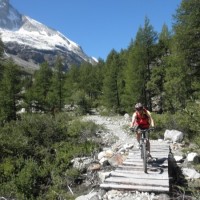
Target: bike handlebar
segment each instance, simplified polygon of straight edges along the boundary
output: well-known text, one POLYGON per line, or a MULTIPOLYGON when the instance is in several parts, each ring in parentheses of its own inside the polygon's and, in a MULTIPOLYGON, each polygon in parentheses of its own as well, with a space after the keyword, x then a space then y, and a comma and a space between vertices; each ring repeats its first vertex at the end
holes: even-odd
POLYGON ((130 130, 134 132, 138 131, 142 133, 150 131, 153 131, 154 129, 154 127, 153 127, 146 129, 141 129, 139 128, 135 129, 134 127, 130 127, 130 130))

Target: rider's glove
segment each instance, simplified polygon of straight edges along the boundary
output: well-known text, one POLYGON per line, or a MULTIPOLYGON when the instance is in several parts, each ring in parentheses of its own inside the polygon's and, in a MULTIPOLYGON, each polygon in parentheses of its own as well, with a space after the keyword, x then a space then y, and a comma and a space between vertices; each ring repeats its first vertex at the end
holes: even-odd
POLYGON ((130 130, 134 132, 136 132, 138 130, 138 126, 132 126, 134 127, 130 127, 130 130))

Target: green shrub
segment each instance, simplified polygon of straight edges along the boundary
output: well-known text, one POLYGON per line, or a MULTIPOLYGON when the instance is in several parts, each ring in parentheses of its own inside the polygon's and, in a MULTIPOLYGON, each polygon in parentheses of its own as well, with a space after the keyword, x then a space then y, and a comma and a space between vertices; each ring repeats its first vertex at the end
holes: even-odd
POLYGON ((28 137, 24 135, 23 134, 20 127, 17 126, 17 122, 11 121, 13 122, 7 123, 6 122, 5 126, 0 128, 0 153, 1 151, 0 157, 1 159, 5 157, 11 156, 14 157, 24 153, 24 152, 28 151, 29 147, 28 142, 28 137))
POLYGON ((37 196, 38 194, 37 187, 37 183, 38 171, 39 167, 35 161, 31 159, 25 161, 25 164, 21 171, 17 174, 17 176, 15 180, 15 183, 19 192, 23 194, 24 194, 27 199, 30 199, 37 196))
POLYGON ((162 114, 158 114, 152 113, 153 118, 154 118, 156 129, 156 133, 151 134, 152 138, 155 138, 160 135, 161 136, 166 129, 170 129, 169 130, 173 129, 181 131, 184 133, 184 140, 190 142, 192 142, 196 144, 200 147, 200 104, 195 102, 188 102, 188 103, 185 109, 178 111, 174 114, 169 113, 167 112, 162 114))
POLYGON ((196 141, 199 146, 200 142, 199 144, 200 130, 200 103, 194 102, 190 102, 186 105, 188 106, 184 109, 184 114, 188 120, 187 126, 189 127, 190 131, 190 135, 188 137, 193 140, 192 141, 196 143, 196 141))
POLYGON ((71 161, 74 157, 91 155, 91 154, 98 146, 92 139, 95 135, 97 127, 93 122, 83 122, 77 118, 74 120, 66 114, 62 113, 63 114, 56 114, 54 118, 49 115, 41 114, 23 115, 21 121, 11 122, 0 128, 0 142, 1 158, 0 169, 1 181, 0 194, 7 198, 26 199, 54 199, 58 198, 73 199, 72 195, 67 188, 67 184, 77 178, 78 173, 72 169, 71 161))
POLYGON ((1 181, 6 182, 11 180, 12 178, 12 174, 15 173, 15 165, 14 161, 11 157, 8 157, 4 158, 0 164, 0 171, 1 177, 1 181))

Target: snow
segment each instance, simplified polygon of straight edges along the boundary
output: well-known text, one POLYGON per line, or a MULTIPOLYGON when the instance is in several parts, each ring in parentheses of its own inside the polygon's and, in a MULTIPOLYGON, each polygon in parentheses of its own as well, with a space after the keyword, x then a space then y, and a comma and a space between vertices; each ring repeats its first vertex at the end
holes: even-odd
MULTIPOLYGON (((1 38, 4 43, 6 43, 10 42, 15 43, 15 42, 23 46, 29 46, 36 49, 43 50, 56 50, 65 52, 69 51, 73 52, 78 55, 87 62, 90 59, 83 51, 81 47, 76 43, 72 41, 66 37, 62 34, 60 32, 48 27, 41 23, 27 16, 26 16, 19 14, 17 10, 15 10, 11 5, 9 8, 9 13, 2 20, 6 26, 8 24, 7 20, 9 20, 11 26, 3 27, 2 29, 0 26, 0 32, 1 38)), ((0 6, 4 6, 1 2, 0 6)), ((98 59, 92 58, 96 61, 98 59)))
POLYGON ((67 50, 68 50, 80 55, 80 57, 86 57, 82 51, 79 45, 74 42, 70 40, 59 32, 50 28, 35 20, 27 16, 23 16, 23 24, 21 27, 17 27, 17 22, 19 22, 20 18, 18 14, 13 9, 9 9, 9 14, 7 17, 10 21, 15 22, 12 24, 14 24, 11 30, 5 29, 0 28, 1 35, 2 41, 6 43, 9 42, 16 42, 22 45, 29 46, 36 49, 50 50, 59 49, 59 50, 63 48, 67 50), (62 47, 62 48, 58 48, 58 47, 62 47))
POLYGON ((6 30, 5 28, 4 30, 0 29, 0 30, 2 33, 2 38, 3 42, 15 42, 26 45, 31 46, 37 49, 52 50, 58 48, 55 46, 61 46, 67 49, 76 53, 76 52, 80 51, 79 48, 79 47, 76 43, 72 42, 66 38, 62 37, 61 37, 59 33, 55 31, 53 34, 49 34, 44 30, 36 30, 29 32, 31 31, 24 29, 23 27, 18 30, 14 31, 6 30))
POLYGON ((98 63, 99 62, 97 58, 93 57, 92 58, 93 60, 98 63))

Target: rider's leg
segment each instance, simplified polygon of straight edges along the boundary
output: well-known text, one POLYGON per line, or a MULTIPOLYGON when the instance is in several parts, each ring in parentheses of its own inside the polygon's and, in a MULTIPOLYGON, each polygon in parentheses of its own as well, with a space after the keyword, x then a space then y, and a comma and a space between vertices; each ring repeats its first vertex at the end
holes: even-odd
POLYGON ((141 133, 137 131, 136 134, 136 138, 138 142, 138 144, 137 148, 140 148, 140 145, 141 133))
POLYGON ((141 133, 137 131, 136 134, 136 138, 139 144, 140 144, 141 133))

